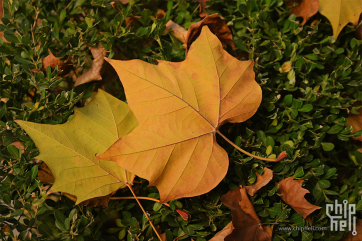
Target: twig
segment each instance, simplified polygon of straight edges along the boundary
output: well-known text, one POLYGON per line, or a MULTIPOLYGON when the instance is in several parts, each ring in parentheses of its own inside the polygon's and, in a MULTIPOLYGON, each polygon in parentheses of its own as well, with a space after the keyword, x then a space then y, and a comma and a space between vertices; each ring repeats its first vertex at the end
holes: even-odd
POLYGON ((162 240, 156 229, 153 224, 149 218, 147 213, 144 209, 140 202, 139 201, 130 184, 128 183, 126 183, 126 184, 132 193, 136 200, 142 210, 144 214, 148 220, 150 224, 155 232, 159 240, 162 241, 162 240))
POLYGON ((252 154, 242 149, 236 145, 226 137, 218 130, 217 129, 217 133, 222 137, 230 144, 235 148, 245 154, 249 156, 253 157, 257 159, 266 161, 277 162, 287 157, 287 155, 285 151, 284 151, 281 153, 279 155, 276 159, 260 157, 252 154))

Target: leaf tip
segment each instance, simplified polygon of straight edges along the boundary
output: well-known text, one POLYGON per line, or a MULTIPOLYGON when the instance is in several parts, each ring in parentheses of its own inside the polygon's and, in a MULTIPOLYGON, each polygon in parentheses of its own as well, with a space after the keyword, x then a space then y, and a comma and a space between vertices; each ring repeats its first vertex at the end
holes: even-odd
POLYGON ((288 156, 286 152, 287 151, 284 151, 279 154, 279 155, 275 160, 275 162, 281 161, 282 160, 288 156))
POLYGON ((182 218, 183 220, 188 221, 191 217, 191 216, 188 212, 178 209, 176 209, 176 212, 179 213, 179 214, 182 218))

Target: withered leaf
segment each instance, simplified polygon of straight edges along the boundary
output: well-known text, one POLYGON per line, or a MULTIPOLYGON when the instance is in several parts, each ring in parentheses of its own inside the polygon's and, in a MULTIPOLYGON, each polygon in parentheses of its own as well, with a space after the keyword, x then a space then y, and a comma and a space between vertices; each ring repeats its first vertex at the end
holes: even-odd
POLYGON ((17 141, 10 144, 14 145, 16 148, 20 148, 21 149, 21 153, 24 153, 25 148, 23 144, 21 143, 23 142, 17 141))
POLYGON ((40 181, 44 184, 53 184, 55 179, 53 174, 47 165, 43 162, 39 167, 38 173, 38 177, 40 181))
POLYGON ((229 224, 225 226, 222 230, 215 234, 215 236, 211 239, 208 241, 224 241, 227 236, 231 234, 234 229, 232 222, 229 223, 229 224))
POLYGON ((195 0, 193 1, 199 3, 199 7, 198 5, 199 11, 199 15, 200 17, 204 17, 208 15, 208 14, 205 10, 206 6, 207 8, 207 3, 205 3, 211 0, 195 0))
MULTIPOLYGON (((42 59, 42 67, 39 71, 46 71, 49 66, 50 66, 53 71, 58 65, 58 69, 63 71, 58 75, 61 76, 65 76, 69 73, 73 66, 71 65, 70 64, 72 58, 69 54, 68 58, 65 62, 61 61, 60 58, 54 56, 50 49, 48 49, 49 54, 47 57, 43 58, 42 59)), ((37 72, 38 71, 36 70, 33 71, 37 72)))
POLYGON ((294 180, 295 177, 290 177, 280 181, 278 184, 279 184, 278 192, 281 196, 282 200, 284 201, 294 209, 294 210, 302 215, 304 219, 310 214, 316 210, 322 208, 320 207, 312 204, 307 201, 304 196, 310 192, 306 189, 302 188, 302 184, 305 180, 294 180))
POLYGON ((260 175, 256 172, 257 179, 256 183, 250 186, 246 186, 246 190, 249 195, 254 196, 257 191, 264 186, 268 184, 273 177, 273 172, 272 170, 267 168, 268 167, 264 167, 264 170, 262 175, 260 175))
POLYGON ((256 213, 252 204, 248 198, 245 187, 239 187, 238 189, 232 190, 227 193, 220 198, 223 204, 231 209, 232 221, 232 225, 234 228, 231 233, 223 240, 228 241, 271 241, 271 238, 268 233, 264 230, 256 213))
POLYGON ((76 87, 76 86, 93 81, 98 81, 102 80, 101 72, 104 62, 104 57, 106 57, 107 53, 105 49, 99 44, 99 46, 97 47, 88 47, 91 51, 93 58, 92 64, 91 64, 90 68, 86 70, 87 71, 77 78, 74 86, 76 87))
POLYGON ((285 1, 285 2, 287 6, 291 6, 295 3, 299 4, 295 7, 291 9, 291 13, 292 13, 303 18, 303 22, 301 24, 303 25, 308 21, 310 17, 314 16, 318 11, 319 7, 319 0, 288 0, 290 1, 285 1))
POLYGON ((362 241, 362 219, 357 219, 356 228, 357 234, 355 235, 352 234, 352 231, 349 232, 345 237, 340 240, 341 241, 362 241))
POLYGON ((187 40, 187 31, 181 26, 171 20, 169 20, 166 25, 166 30, 168 31, 172 31, 172 34, 180 41, 185 44, 187 40))
POLYGON ((216 12, 215 14, 209 15, 202 20, 196 23, 192 23, 190 27, 187 32, 183 27, 175 23, 171 20, 165 26, 170 30, 172 30, 175 37, 183 43, 187 45, 185 47, 187 51, 193 42, 198 38, 202 30, 203 26, 208 26, 211 32, 217 36, 221 42, 223 46, 230 45, 235 50, 235 45, 233 41, 233 37, 231 32, 223 18, 219 16, 216 12))
POLYGON ((177 63, 162 61, 155 65, 139 60, 122 61, 116 60, 107 60, 115 68, 123 84, 129 105, 133 111, 140 124, 129 134, 120 139, 98 158, 102 160, 112 160, 127 170, 149 181, 151 186, 155 186, 159 189, 161 203, 178 198, 201 195, 213 189, 222 179, 226 174, 229 162, 227 153, 216 143, 216 133, 221 125, 227 122, 236 123, 244 122, 256 112, 260 104, 262 95, 260 86, 256 83, 253 68, 253 61, 239 61, 227 53, 216 36, 212 34, 208 27, 204 26, 199 37, 193 44, 185 61, 177 63))
POLYGON ((210 31, 217 36, 223 45, 224 46, 229 45, 234 49, 235 49, 235 45, 233 41, 233 37, 231 32, 227 25, 222 17, 221 17, 216 13, 214 14, 206 16, 203 20, 195 23, 192 23, 188 31, 187 39, 186 46, 187 44, 187 49, 189 49, 192 43, 197 39, 200 34, 202 29, 205 25, 209 27, 210 31))

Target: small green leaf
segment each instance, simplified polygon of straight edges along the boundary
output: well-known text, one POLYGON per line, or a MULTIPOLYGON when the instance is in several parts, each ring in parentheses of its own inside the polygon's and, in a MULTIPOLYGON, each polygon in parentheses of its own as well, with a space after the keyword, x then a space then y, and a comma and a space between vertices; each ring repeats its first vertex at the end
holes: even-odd
POLYGON ((309 104, 305 104, 307 105, 303 105, 302 108, 298 109, 298 111, 303 112, 308 112, 312 110, 313 110, 313 105, 309 104))
POLYGON ((155 204, 154 202, 153 210, 157 212, 158 211, 161 209, 162 205, 162 204, 156 202, 155 204))
POLYGON ((304 175, 304 171, 302 166, 301 166, 295 171, 294 176, 295 177, 302 177, 304 175))
POLYGON ((36 165, 32 167, 31 172, 31 177, 32 179, 36 178, 38 171, 38 166, 36 165))
POLYGON ((119 240, 123 240, 123 238, 124 238, 126 234, 126 230, 124 229, 123 229, 119 232, 118 236, 119 240))
POLYGON ((7 145, 7 149, 11 155, 17 159, 20 159, 21 155, 21 151, 19 147, 19 149, 13 145, 9 145, 8 147, 7 145))
POLYGON ((321 144, 324 151, 330 151, 334 149, 334 144, 332 143, 326 142, 322 142, 321 144))
POLYGON ((20 216, 23 212, 23 210, 21 209, 19 209, 11 213, 10 217, 16 217, 20 216))
POLYGON ((287 106, 290 106, 293 100, 293 98, 291 94, 289 94, 285 96, 283 102, 284 100, 284 104, 287 106))
POLYGON ((266 152, 267 155, 269 156, 271 153, 273 149, 272 146, 268 146, 266 152))
POLYGON ((46 236, 48 236, 52 237, 52 233, 51 230, 46 224, 42 223, 43 224, 39 224, 38 227, 38 231, 42 234, 46 236))

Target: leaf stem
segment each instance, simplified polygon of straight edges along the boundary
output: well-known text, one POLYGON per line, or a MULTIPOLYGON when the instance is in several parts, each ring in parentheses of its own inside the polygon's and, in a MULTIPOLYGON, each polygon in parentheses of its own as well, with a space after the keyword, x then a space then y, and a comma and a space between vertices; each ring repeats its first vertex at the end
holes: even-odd
MULTIPOLYGON (((150 200, 155 202, 160 203, 160 200, 148 197, 137 197, 137 199, 147 200, 150 200)), ((135 197, 112 197, 109 199, 114 200, 130 199, 136 199, 135 197)), ((167 203, 161 203, 163 204, 169 207, 171 206, 167 203)))
POLYGON ((133 190, 130 184, 128 183, 126 183, 126 184, 132 193, 138 204, 142 210, 144 214, 148 220, 153 229, 157 236, 160 241, 162 241, 161 237, 160 236, 157 231, 152 222, 149 218, 147 213, 144 209, 140 202, 139 201, 139 200, 133 190))
POLYGON ((275 162, 279 161, 283 159, 288 156, 287 155, 285 151, 284 151, 281 153, 279 155, 276 159, 268 158, 266 158, 254 155, 242 149, 235 144, 231 141, 218 130, 217 129, 217 133, 236 149, 247 155, 255 158, 261 160, 275 162))

